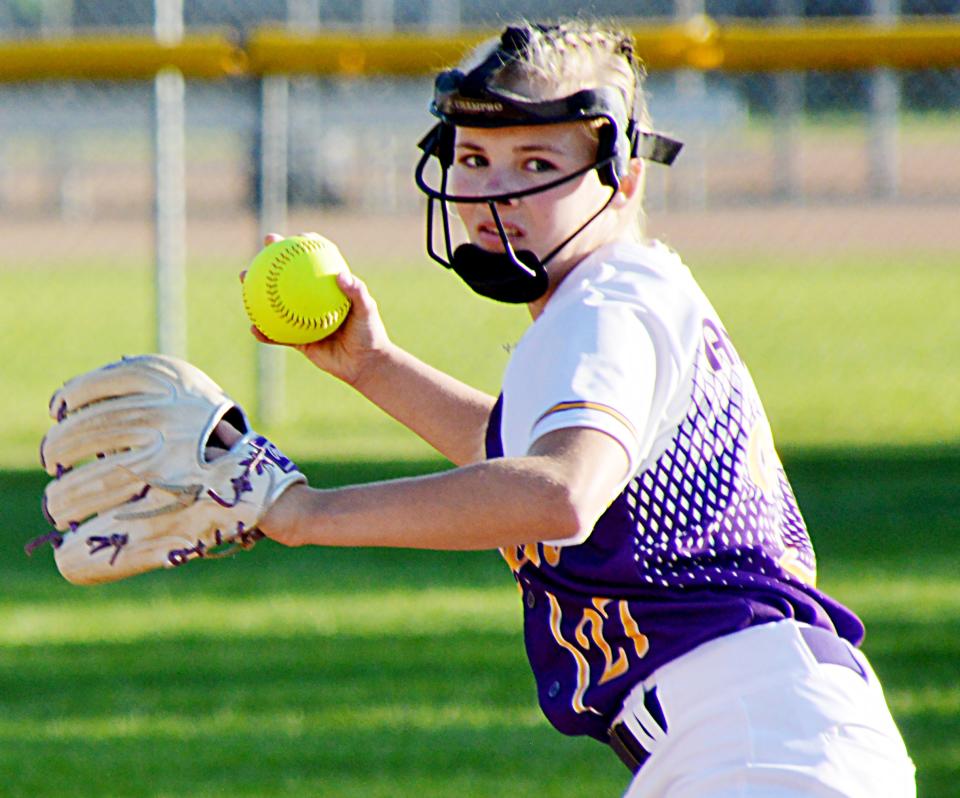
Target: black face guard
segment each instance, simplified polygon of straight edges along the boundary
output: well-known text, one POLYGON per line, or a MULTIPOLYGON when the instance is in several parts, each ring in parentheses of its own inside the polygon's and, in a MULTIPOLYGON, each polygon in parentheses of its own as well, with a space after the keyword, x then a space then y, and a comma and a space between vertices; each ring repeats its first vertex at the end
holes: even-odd
POLYGON ((549 287, 545 265, 610 205, 633 156, 670 166, 683 145, 659 133, 638 131, 636 121, 628 112, 622 93, 611 87, 583 90, 567 97, 540 101, 492 86, 498 73, 517 58, 529 41, 525 30, 509 27, 502 36, 499 47, 478 66, 466 74, 456 69, 438 75, 430 111, 441 120, 418 144, 423 152, 415 171, 416 186, 427 195, 427 251, 430 257, 447 268, 452 268, 477 294, 506 303, 527 303, 542 297, 549 287), (541 125, 601 119, 606 123, 600 126, 596 161, 567 175, 532 188, 499 194, 476 196, 454 195, 447 192, 448 169, 453 165, 456 126, 488 128, 541 125), (542 260, 530 250, 515 252, 506 234, 496 206, 500 202, 526 197, 556 188, 596 169, 601 183, 611 188, 610 198, 569 236, 552 249, 542 260), (497 227, 505 252, 490 252, 472 244, 463 244, 452 250, 448 203, 487 204, 497 227), (446 259, 434 249, 434 201, 440 203, 446 259), (428 186, 423 173, 430 158, 436 156, 441 168, 440 188, 428 186))

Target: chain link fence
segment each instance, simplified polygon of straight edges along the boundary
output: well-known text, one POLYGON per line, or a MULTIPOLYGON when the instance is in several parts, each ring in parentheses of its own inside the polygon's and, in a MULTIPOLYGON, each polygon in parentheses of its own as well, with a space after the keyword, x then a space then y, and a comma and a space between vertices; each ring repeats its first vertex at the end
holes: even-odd
MULTIPOLYGON (((226 0, 177 0, 187 28, 221 26, 247 30, 267 22, 310 24, 351 28, 495 27, 520 17, 539 19, 576 15, 628 19, 672 18, 701 13, 719 20, 742 19, 765 20, 791 18, 872 17, 882 20, 899 16, 946 16, 960 13, 959 0, 643 0, 597 0, 575 3, 565 0, 359 0, 226 0)), ((154 0, 130 0, 121 4, 104 0, 4 0, 0 5, 0 27, 6 35, 48 35, 55 32, 101 28, 153 27, 155 16, 154 0)))
MULTIPOLYGON (((955 212, 960 201, 960 151, 952 93, 960 95, 960 75, 949 69, 893 75, 902 94, 894 118, 869 110, 869 90, 873 75, 710 76, 691 85, 672 75, 654 75, 648 83, 655 123, 688 143, 684 156, 670 172, 651 170, 648 203, 651 212, 726 211, 744 206, 854 204, 883 208, 947 206, 955 212)), ((73 224, 79 237, 92 233, 91 222, 152 224, 153 178, 151 141, 152 85, 125 83, 48 83, 0 87, 0 208, 6 222, 73 224)), ((369 214, 411 214, 422 202, 410 179, 418 140, 432 122, 426 110, 429 81, 350 81, 297 79, 290 88, 289 199, 292 213, 316 207, 369 214)), ((186 87, 188 220, 208 226, 255 216, 259 180, 258 93, 254 84, 190 82, 186 87)))
MULTIPOLYGON (((809 72, 789 74, 657 73, 647 83, 656 124, 688 140, 688 150, 672 173, 652 176, 649 201, 651 212, 720 210, 776 202, 808 206, 824 203, 956 205, 960 184, 960 152, 954 124, 960 103, 960 69, 931 69, 908 71, 809 72)), ((81 225, 72 235, 93 238, 91 222, 151 225, 153 170, 151 158, 152 84, 125 82, 44 82, 0 86, 0 206, 5 220, 81 225)), ((428 126, 429 80, 333 80, 298 78, 290 84, 289 191, 292 212, 318 207, 375 214, 407 214, 420 207, 410 176, 417 139, 428 126)), ((519 16, 539 18, 584 12, 581 5, 555 0, 460 2, 397 0, 275 0, 187 1, 181 7, 186 31, 229 27, 239 37, 266 23, 366 31, 496 27, 519 16)), ((189 81, 186 90, 187 200, 190 226, 248 219, 259 202, 258 89, 250 81, 189 81)), ((960 14, 960 0, 656 0, 644 2, 592 1, 588 12, 611 19, 686 18, 704 12, 719 21, 795 21, 805 17, 864 16, 887 25, 899 14, 937 19, 960 14)), ((16 39, 153 29, 156 9, 150 0, 120 4, 91 0, 0 0, 0 38, 16 39)))

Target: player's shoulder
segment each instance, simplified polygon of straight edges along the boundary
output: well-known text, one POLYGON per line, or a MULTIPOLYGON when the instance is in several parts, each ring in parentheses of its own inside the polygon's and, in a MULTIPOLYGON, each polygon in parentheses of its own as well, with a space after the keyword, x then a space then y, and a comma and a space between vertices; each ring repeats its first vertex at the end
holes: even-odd
POLYGON ((658 241, 618 241, 598 249, 575 267, 559 287, 547 306, 545 315, 554 316, 554 323, 562 324, 579 315, 597 313, 628 313, 638 319, 674 327, 703 315, 707 302, 690 271, 676 252, 658 241))
POLYGON ((556 295, 556 307, 572 301, 596 304, 604 300, 614 302, 631 302, 641 305, 647 304, 657 295, 665 292, 693 296, 699 291, 689 270, 676 252, 660 242, 617 241, 598 249, 577 265, 558 288, 556 295))

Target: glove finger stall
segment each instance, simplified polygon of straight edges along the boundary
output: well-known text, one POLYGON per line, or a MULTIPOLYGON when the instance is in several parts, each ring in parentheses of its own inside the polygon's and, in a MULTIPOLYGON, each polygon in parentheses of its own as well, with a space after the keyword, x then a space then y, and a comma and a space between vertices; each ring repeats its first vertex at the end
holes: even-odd
POLYGON ((52 396, 49 405, 50 416, 60 421, 69 414, 104 401, 132 395, 151 395, 159 397, 166 397, 172 394, 171 386, 161 375, 138 367, 128 360, 122 360, 73 378, 60 387, 52 396))
POLYGON ((50 475, 58 474, 57 466, 70 467, 84 460, 104 454, 141 446, 150 446, 157 437, 166 441, 177 435, 194 435, 193 430, 197 427, 208 427, 221 409, 200 398, 183 399, 175 403, 156 404, 154 399, 140 395, 111 400, 69 416, 49 430, 41 445, 41 461, 50 475))
POLYGON ((171 398, 178 394, 191 393, 208 397, 217 404, 225 398, 222 389, 205 374, 187 362, 159 355, 140 355, 127 357, 71 379, 55 392, 50 401, 50 416, 60 421, 67 415, 80 409, 109 399, 137 394, 171 398))
POLYGON ((130 522, 119 522, 109 512, 89 520, 74 531, 65 534, 61 544, 55 550, 55 561, 62 576, 73 584, 88 585, 115 581, 170 565, 167 556, 172 541, 166 530, 130 522))
POLYGON ((44 492, 44 506, 49 519, 61 531, 67 529, 71 522, 80 522, 91 516, 116 506, 142 500, 145 495, 146 483, 131 469, 142 456, 140 452, 131 452, 105 458, 82 466, 65 474, 60 479, 49 482, 44 492))
MULTIPOLYGON (((222 533, 211 524, 207 514, 195 506, 180 513, 140 520, 119 518, 121 507, 95 517, 64 535, 62 542, 55 551, 55 560, 62 576, 72 583, 88 585, 115 581, 162 568, 172 568, 209 555, 216 546, 235 541, 239 535, 222 533), (196 537, 190 537, 183 532, 188 529, 197 530, 196 537)), ((241 544, 251 545, 256 536, 246 533, 241 544)))
POLYGON ((158 445, 161 439, 159 431, 143 427, 106 427, 98 430, 85 423, 81 429, 75 426, 63 429, 61 424, 49 429, 41 444, 40 453, 41 463, 49 475, 60 478, 65 471, 87 461, 128 450, 146 448, 158 445))

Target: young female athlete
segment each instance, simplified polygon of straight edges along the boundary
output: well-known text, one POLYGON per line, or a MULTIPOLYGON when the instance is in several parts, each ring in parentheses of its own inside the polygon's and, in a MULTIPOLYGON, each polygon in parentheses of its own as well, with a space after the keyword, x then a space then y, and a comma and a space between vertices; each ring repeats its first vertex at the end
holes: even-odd
POLYGON ((545 716, 563 733, 589 735, 609 744, 635 774, 627 796, 904 796, 914 794, 913 768, 869 664, 857 649, 864 627, 853 613, 816 589, 814 553, 751 378, 713 308, 675 253, 641 233, 645 162, 671 163, 681 145, 650 130, 638 68, 627 36, 579 23, 513 26, 466 63, 437 77, 432 111, 440 121, 425 139, 416 181, 428 196, 428 251, 485 297, 527 304, 533 321, 511 357, 499 399, 475 390, 417 360, 391 343, 364 283, 346 274, 339 283, 354 304, 344 328, 327 340, 298 347, 316 366, 350 384, 460 467, 437 475, 323 491, 296 484, 283 494, 260 524, 264 533, 285 545, 389 546, 458 549, 499 548, 523 592, 526 647, 545 716), (451 205, 468 240, 455 248, 451 205))

